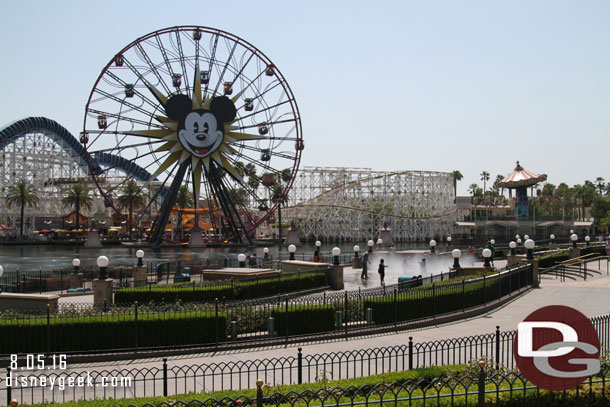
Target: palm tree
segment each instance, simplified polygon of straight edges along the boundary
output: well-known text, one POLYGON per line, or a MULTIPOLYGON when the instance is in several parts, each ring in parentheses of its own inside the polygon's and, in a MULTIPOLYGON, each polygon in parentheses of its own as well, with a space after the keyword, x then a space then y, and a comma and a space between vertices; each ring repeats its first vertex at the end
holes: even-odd
POLYGON ((184 208, 194 205, 194 201, 193 196, 186 185, 182 185, 179 190, 176 199, 176 204, 178 208, 178 220, 177 224, 179 229, 181 239, 183 234, 182 225, 182 212, 184 208))
POLYGON ((484 171, 480 174, 481 176, 481 181, 483 181, 483 194, 485 194, 486 190, 486 182, 489 181, 490 177, 490 176, 489 172, 485 171, 484 171))
POLYGON ((81 208, 88 210, 90 210, 92 206, 92 199, 89 195, 89 191, 81 184, 75 184, 68 189, 66 195, 62 200, 62 204, 67 207, 74 207, 76 212, 76 229, 79 229, 79 213, 81 208))
POLYGON ((146 202, 146 199, 141 187, 133 180, 128 180, 121 189, 121 195, 117 199, 117 203, 120 209, 128 209, 129 213, 129 221, 130 237, 133 237, 133 210, 138 209, 144 206, 146 202))
POLYGON ((20 205, 20 237, 23 238, 24 230, 24 212, 25 206, 32 207, 38 205, 39 199, 36 193, 34 186, 21 179, 14 185, 9 185, 5 200, 6 204, 9 208, 13 205, 20 205))
POLYGON ((454 202, 456 201, 457 193, 457 181, 459 181, 463 179, 463 174, 458 170, 454 170, 452 173, 453 178, 454 194, 454 202))
POLYGON ((602 177, 597 177, 596 179, 597 185, 599 191, 600 197, 602 194, 603 196, 602 191, 604 187, 604 183, 605 179, 602 177))

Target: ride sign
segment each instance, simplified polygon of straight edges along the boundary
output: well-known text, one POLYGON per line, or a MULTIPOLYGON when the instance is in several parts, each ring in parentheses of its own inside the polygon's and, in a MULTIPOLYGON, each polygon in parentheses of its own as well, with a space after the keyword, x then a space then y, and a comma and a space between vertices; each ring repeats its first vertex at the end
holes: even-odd
POLYGON ((566 306, 554 305, 538 309, 529 315, 523 322, 519 323, 517 334, 513 347, 513 352, 517 365, 523 376, 539 387, 547 390, 558 391, 566 390, 577 386, 590 376, 599 372, 600 368, 599 356, 600 350, 599 338, 594 326, 586 316, 574 309, 566 306))

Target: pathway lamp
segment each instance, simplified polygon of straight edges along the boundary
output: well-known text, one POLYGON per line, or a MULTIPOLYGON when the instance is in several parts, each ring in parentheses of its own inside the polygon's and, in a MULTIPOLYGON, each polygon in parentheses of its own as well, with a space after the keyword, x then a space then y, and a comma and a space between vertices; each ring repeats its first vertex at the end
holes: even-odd
POLYGON ((373 252, 373 248, 374 244, 373 240, 369 240, 367 243, 368 247, 368 252, 371 253, 373 252))
POLYGON ((516 235, 515 236, 516 241, 517 240, 520 239, 520 235, 518 234, 516 235))
POLYGON ((290 246, 289 244, 288 250, 290 254, 289 260, 295 260, 295 258, 296 246, 292 244, 290 246))
POLYGON ((335 265, 339 265, 339 257, 341 253, 341 252, 340 248, 336 247, 335 247, 332 249, 332 253, 334 260, 333 264, 335 265))
POLYGON ((526 240, 530 239, 529 235, 524 235, 523 239, 525 240, 523 241, 528 241, 526 240))
POLYGON ((455 249, 452 251, 452 255, 454 259, 453 267, 454 269, 458 269, 461 267, 459 261, 460 256, 461 258, 461 250, 457 249, 455 249))
POLYGON ((79 268, 81 263, 79 259, 77 258, 76 258, 72 260, 73 269, 73 273, 76 274, 79 272, 79 268))
POLYGON ((495 245, 496 242, 495 239, 491 239, 490 242, 492 245, 495 245))
POLYGON ((357 258, 358 258, 358 254, 360 249, 361 248, 357 245, 356 244, 353 248, 354 253, 354 257, 357 258))
POLYGON ((513 256, 517 255, 515 250, 517 246, 517 243, 515 241, 511 241, 509 244, 510 251, 510 255, 513 256))
POLYGON ((533 250, 535 246, 535 242, 531 239, 529 239, 525 241, 524 245, 526 249, 527 252, 526 257, 529 260, 533 260, 533 250))
POLYGON ((266 261, 269 259, 269 251, 268 247, 266 247, 263 249, 264 255, 263 259, 266 261))
POLYGON ((239 264, 239 268, 245 268, 245 262, 246 258, 245 254, 241 253, 237 256, 239 264))
POLYGON ((484 265, 484 267, 489 268, 491 267, 490 260, 492 253, 490 249, 487 248, 482 251, 482 254, 485 260, 484 265))
POLYGON ((575 248, 577 247, 577 242, 578 238, 577 234, 573 233, 572 233, 570 237, 570 239, 572 242, 572 247, 575 248))
POLYGON ((448 236, 446 240, 447 240, 447 244, 449 247, 452 246, 452 237, 450 236, 448 236))
POLYGON ((315 243, 316 248, 318 251, 319 253, 320 251, 321 243, 318 239, 315 243))
POLYGON ((590 245, 590 236, 586 235, 588 236, 585 236, 585 238, 586 246, 589 247, 590 245))
POLYGON ((572 228, 570 231, 570 235, 574 234, 575 232, 572 228))
POLYGON ((523 242, 522 241, 519 237, 519 239, 517 239, 517 245, 519 245, 523 242))
POLYGON ((144 266, 143 265, 143 263, 144 251, 140 249, 136 251, 136 256, 138 260, 137 266, 140 267, 144 266))
POLYGON ((550 243, 554 243, 555 237, 554 233, 553 235, 552 233, 550 236, 550 243))
POLYGON ((429 242, 431 253, 433 254, 437 253, 435 251, 436 241, 433 239, 429 242))
POLYGON ((109 260, 108 257, 104 256, 99 256, 97 259, 97 266, 98 266, 100 270, 99 275, 99 280, 106 280, 107 277, 106 270, 109 264, 109 260))
POLYGON ((377 245, 380 246, 383 244, 383 241, 380 237, 377 241, 377 245))

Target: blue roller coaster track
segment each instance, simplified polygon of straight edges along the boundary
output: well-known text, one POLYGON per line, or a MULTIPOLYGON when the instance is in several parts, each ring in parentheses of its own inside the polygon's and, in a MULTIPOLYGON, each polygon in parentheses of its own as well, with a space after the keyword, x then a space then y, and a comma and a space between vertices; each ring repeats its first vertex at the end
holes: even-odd
MULTIPOLYGON (((3 150, 9 144, 14 142, 19 138, 26 134, 40 132, 52 137, 55 143, 64 147, 78 165, 87 167, 86 152, 81 143, 65 128, 55 121, 44 117, 29 117, 14 122, 0 129, 0 150, 3 150)), ((102 167, 118 169, 139 181, 149 181, 151 177, 150 173, 138 165, 131 161, 115 155, 106 153, 94 154, 90 157, 93 172, 97 174, 102 172, 102 167)))

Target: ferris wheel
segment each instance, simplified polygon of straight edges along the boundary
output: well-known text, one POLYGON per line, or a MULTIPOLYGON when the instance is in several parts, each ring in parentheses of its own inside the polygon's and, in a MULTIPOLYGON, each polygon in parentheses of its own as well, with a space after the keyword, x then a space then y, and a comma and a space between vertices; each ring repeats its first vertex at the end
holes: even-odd
POLYGON ((151 225, 149 241, 155 244, 161 243, 179 194, 186 190, 192 197, 197 228, 217 231, 211 235, 215 240, 249 241, 256 226, 268 219, 285 198, 296 174, 304 146, 300 114, 292 91, 276 65, 253 45, 234 35, 217 29, 195 26, 179 26, 156 31, 137 39, 117 53, 100 73, 87 102, 83 131, 80 138, 88 154, 90 171, 107 205, 120 213, 116 200, 126 184, 135 182, 148 194, 147 203, 139 212, 137 223, 147 216, 151 225), (118 168, 124 170, 126 176, 119 182, 107 183, 109 173, 118 168))

